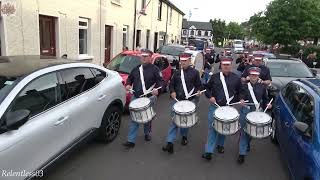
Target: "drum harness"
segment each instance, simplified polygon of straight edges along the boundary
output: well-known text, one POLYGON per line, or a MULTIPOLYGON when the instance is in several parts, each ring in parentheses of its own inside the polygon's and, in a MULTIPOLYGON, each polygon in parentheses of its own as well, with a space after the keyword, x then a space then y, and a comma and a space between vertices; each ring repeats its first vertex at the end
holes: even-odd
POLYGON ((227 105, 229 105, 229 104, 232 100, 234 97, 233 95, 230 99, 230 97, 229 94, 225 80, 225 78, 222 72, 220 72, 220 80, 221 80, 224 92, 227 102, 227 105))
POLYGON ((258 111, 260 106, 260 104, 257 100, 253 90, 253 88, 250 82, 247 83, 250 94, 253 101, 255 105, 256 111, 258 111))
POLYGON ((143 92, 145 95, 151 92, 154 88, 156 84, 154 84, 147 90, 146 90, 143 71, 143 66, 142 64, 139 68, 140 75, 141 85, 142 83, 142 88, 143 92))
POLYGON ((181 80, 185 96, 186 99, 190 99, 189 98, 192 94, 194 91, 194 87, 189 93, 186 86, 186 84, 183 70, 181 67, 181 80))

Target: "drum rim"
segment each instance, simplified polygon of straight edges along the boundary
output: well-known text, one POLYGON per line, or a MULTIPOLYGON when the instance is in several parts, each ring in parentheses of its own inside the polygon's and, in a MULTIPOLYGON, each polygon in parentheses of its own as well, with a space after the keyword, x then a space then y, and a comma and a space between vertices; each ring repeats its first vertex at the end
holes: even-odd
POLYGON ((197 124, 197 123, 199 119, 196 115, 195 120, 194 122, 196 122, 190 126, 181 126, 177 124, 174 117, 176 116, 172 117, 172 121, 180 128, 188 128, 192 127, 197 124))
MULTIPOLYGON (((151 118, 144 122, 136 121, 133 119, 135 118, 130 117, 132 121, 137 122, 135 123, 143 124, 147 123, 153 120, 156 115, 156 113, 154 113, 154 114, 151 118)), ((131 114, 130 115, 131 117, 131 114)))
MULTIPOLYGON (((247 122, 254 125, 266 125, 271 123, 272 122, 272 118, 269 114, 265 113, 263 114, 266 114, 269 118, 269 120, 268 121, 263 123, 259 123, 253 122, 247 118, 247 115, 253 112, 250 112, 246 115, 246 118, 245 116, 246 122, 247 122)), ((254 112, 256 111, 252 111, 254 112)), ((261 113, 263 113, 262 111, 261 113)))
POLYGON ((180 112, 175 110, 174 107, 176 104, 177 103, 178 103, 177 101, 172 107, 172 109, 175 113, 181 115, 179 114, 184 115, 186 115, 195 113, 197 108, 195 103, 191 101, 187 100, 183 100, 181 101, 178 102, 190 102, 193 103, 195 107, 194 110, 193 110, 189 112, 180 112))
POLYGON ((219 107, 214 111, 213 116, 214 114, 214 119, 216 119, 222 121, 227 121, 225 122, 231 121, 235 121, 239 120, 240 116, 240 115, 237 109, 233 107, 227 106, 223 106, 219 107), (217 109, 221 108, 223 107, 227 107, 233 109, 237 112, 237 116, 234 118, 230 120, 228 120, 222 119, 216 116, 215 114, 216 110, 219 110, 217 109))
MULTIPOLYGON (((133 101, 140 99, 141 98, 136 98, 138 99, 135 99, 129 103, 129 110, 137 111, 141 110, 145 110, 149 108, 150 107, 152 102, 151 101, 148 97, 149 101, 149 103, 145 106, 137 108, 135 108, 130 106, 133 101)), ((142 98, 144 98, 143 96, 142 98)))
POLYGON ((228 120, 217 118, 219 117, 214 116, 214 120, 216 120, 222 122, 233 122, 238 121, 240 116, 238 115, 236 118, 228 120))

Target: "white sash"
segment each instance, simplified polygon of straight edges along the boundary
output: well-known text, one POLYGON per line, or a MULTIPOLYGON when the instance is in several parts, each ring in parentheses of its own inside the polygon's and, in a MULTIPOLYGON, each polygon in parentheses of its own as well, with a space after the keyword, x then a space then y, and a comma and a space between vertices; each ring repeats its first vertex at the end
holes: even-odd
POLYGON ((256 109, 256 111, 258 111, 260 104, 257 100, 253 90, 253 88, 250 82, 248 83, 246 84, 248 84, 248 88, 252 99, 255 105, 256 109))
POLYGON ((187 99, 191 96, 194 91, 194 87, 189 93, 188 91, 186 85, 184 74, 184 72, 182 68, 181 70, 181 80, 185 96, 186 100, 187 99))
POLYGON ((143 65, 142 65, 139 67, 140 77, 142 87, 143 93, 146 94, 152 90, 154 88, 155 84, 154 84, 147 90, 146 90, 144 78, 143 69, 143 65))
POLYGON ((224 92, 226 98, 227 104, 227 106, 234 97, 233 95, 230 99, 229 94, 225 80, 225 78, 222 72, 220 72, 220 79, 222 83, 224 92))

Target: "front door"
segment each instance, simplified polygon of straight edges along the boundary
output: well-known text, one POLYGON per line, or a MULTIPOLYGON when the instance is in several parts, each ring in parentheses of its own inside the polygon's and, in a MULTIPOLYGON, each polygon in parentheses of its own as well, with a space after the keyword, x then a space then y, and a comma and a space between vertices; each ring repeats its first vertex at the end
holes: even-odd
POLYGON ((112 26, 110 26, 106 25, 105 28, 105 62, 104 60, 105 64, 106 64, 110 62, 111 56, 111 48, 112 32, 112 26))
POLYGON ((56 56, 56 51, 55 32, 55 18, 53 17, 40 15, 39 18, 39 23, 40 41, 40 55, 55 56, 56 56))
POLYGON ((154 37, 154 51, 155 53, 158 48, 158 34, 159 33, 155 32, 154 37))

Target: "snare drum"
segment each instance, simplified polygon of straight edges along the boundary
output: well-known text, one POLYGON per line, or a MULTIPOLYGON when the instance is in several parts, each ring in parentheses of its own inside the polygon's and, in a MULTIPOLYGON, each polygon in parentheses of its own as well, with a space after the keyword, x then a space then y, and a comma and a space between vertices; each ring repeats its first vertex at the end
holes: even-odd
POLYGON ((194 126, 197 122, 196 110, 196 106, 195 103, 192 102, 187 100, 183 100, 183 101, 176 102, 173 107, 173 113, 174 111, 173 120, 174 122, 178 127, 183 128, 188 128, 194 126))
POLYGON ((214 113, 214 121, 212 125, 219 134, 226 135, 232 135, 236 133, 239 129, 239 115, 238 111, 234 108, 229 106, 223 106, 218 108, 217 108, 215 112, 214 113))
POLYGON ((268 137, 271 133, 272 130, 271 125, 272 119, 267 113, 261 112, 251 112, 247 114, 246 119, 246 124, 244 129, 246 133, 250 136, 254 138, 264 138, 268 137))
POLYGON ((150 121, 155 117, 156 113, 155 114, 152 104, 151 106, 151 101, 150 99, 146 97, 141 97, 143 98, 138 98, 130 102, 129 107, 130 115, 132 120, 138 123, 142 123, 142 124, 146 123, 150 121))

